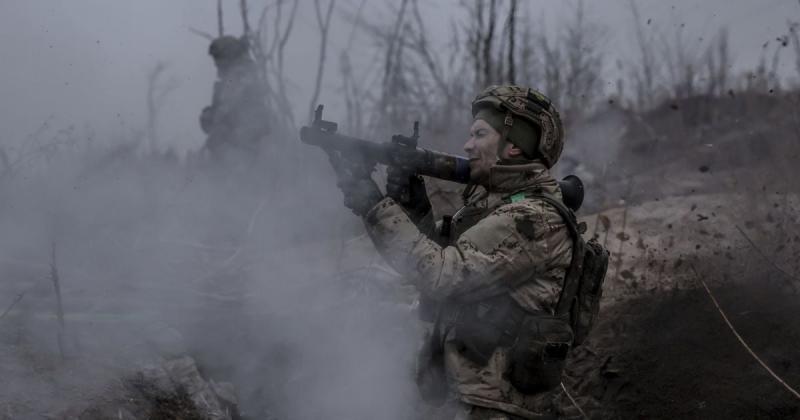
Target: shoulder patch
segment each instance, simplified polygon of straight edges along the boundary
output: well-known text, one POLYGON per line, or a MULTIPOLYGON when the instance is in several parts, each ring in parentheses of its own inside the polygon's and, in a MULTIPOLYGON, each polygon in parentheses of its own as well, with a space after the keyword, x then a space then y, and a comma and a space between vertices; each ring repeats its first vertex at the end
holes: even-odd
POLYGON ((523 200, 527 197, 526 196, 524 192, 520 192, 522 193, 513 194, 515 195, 510 196, 510 201, 511 203, 515 203, 523 200))

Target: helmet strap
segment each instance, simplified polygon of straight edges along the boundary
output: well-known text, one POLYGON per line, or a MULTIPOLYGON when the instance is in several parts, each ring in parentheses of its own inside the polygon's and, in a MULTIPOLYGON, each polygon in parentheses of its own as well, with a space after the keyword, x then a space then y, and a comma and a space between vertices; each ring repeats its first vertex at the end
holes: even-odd
POLYGON ((501 132, 500 140, 498 143, 498 147, 497 154, 499 158, 508 141, 507 139, 511 129, 513 125, 513 115, 510 111, 506 113, 504 120, 503 128, 501 132))

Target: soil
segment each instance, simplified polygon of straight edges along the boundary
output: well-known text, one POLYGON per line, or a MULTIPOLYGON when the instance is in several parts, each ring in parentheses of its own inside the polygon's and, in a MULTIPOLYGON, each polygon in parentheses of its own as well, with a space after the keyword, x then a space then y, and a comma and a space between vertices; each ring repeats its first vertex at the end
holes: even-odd
MULTIPOLYGON (((608 309, 588 342, 574 353, 566 383, 571 386, 592 418, 771 419, 800 419, 800 402, 753 359, 726 325, 704 289, 661 292, 637 298, 608 309)), ((773 371, 796 389, 800 384, 800 300, 783 289, 760 283, 755 279, 747 284, 731 284, 711 291, 743 338, 773 371)))

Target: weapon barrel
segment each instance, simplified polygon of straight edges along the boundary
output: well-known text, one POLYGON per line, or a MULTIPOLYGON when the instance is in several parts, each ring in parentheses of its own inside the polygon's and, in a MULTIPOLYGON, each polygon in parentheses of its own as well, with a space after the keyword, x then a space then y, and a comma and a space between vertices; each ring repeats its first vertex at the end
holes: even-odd
POLYGON ((365 162, 378 163, 391 166, 401 166, 414 168, 417 174, 465 184, 469 181, 469 164, 466 158, 435 151, 393 143, 378 143, 306 126, 300 129, 300 138, 304 143, 320 147, 326 150, 337 150, 343 154, 365 162))
MULTIPOLYGON (((337 150, 343 154, 370 164, 378 163, 393 166, 413 167, 416 174, 422 175, 464 184, 468 183, 470 179, 470 171, 468 159, 462 157, 416 147, 412 147, 396 143, 379 143, 339 134, 334 131, 325 131, 318 127, 301 127, 300 134, 301 140, 305 143, 320 147, 326 150, 337 150)), ((580 208, 584 197, 584 185, 577 176, 571 175, 558 182, 560 187, 565 204, 575 212, 580 208)))

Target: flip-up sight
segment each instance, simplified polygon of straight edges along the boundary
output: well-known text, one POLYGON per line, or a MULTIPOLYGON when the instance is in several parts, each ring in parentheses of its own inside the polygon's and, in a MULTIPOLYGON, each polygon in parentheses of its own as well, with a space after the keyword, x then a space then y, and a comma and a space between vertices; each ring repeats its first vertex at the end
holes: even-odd
POLYGON ((316 109, 314 115, 314 120, 312 126, 318 129, 323 132, 332 134, 337 132, 338 128, 338 124, 331 121, 327 121, 322 119, 322 114, 324 106, 321 104, 319 104, 316 109))

